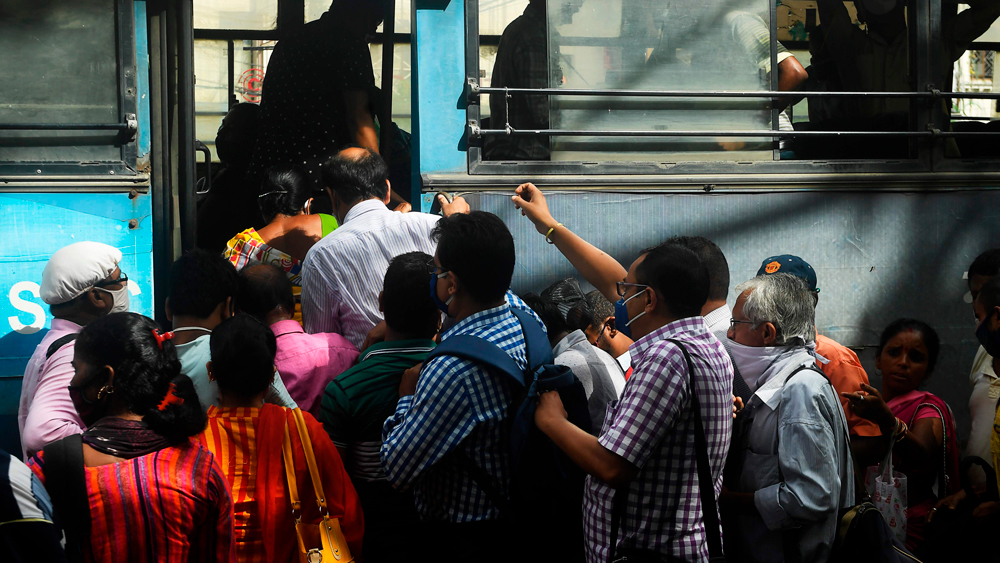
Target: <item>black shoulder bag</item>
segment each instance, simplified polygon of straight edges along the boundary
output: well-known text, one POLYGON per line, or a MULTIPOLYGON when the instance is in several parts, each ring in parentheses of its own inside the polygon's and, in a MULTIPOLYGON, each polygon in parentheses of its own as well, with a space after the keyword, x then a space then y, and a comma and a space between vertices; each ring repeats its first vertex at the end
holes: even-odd
MULTIPOLYGON (((695 425, 695 446, 700 498, 702 506, 703 518, 710 563, 725 563, 713 478, 707 450, 707 442, 700 410, 700 403, 696 388, 693 362, 685 346, 679 340, 667 339, 680 348, 684 355, 688 370, 692 399, 692 408, 695 425)), ((662 561, 661 554, 638 550, 618 550, 618 534, 620 525, 625 513, 628 500, 629 486, 625 485, 617 489, 613 498, 612 509, 611 534, 608 563, 641 563, 662 561)))

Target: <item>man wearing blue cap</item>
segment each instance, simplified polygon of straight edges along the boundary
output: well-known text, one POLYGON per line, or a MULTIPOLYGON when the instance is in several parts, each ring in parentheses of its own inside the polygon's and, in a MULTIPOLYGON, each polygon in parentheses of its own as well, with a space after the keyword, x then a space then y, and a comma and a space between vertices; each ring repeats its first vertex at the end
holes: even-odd
MULTIPOLYGON (((869 384, 869 379, 855 352, 827 337, 816 332, 815 350, 826 362, 817 359, 817 365, 825 374, 838 393, 845 413, 852 442, 852 450, 861 463, 877 463, 885 453, 880 450, 878 438, 881 434, 878 425, 855 414, 840 392, 855 393, 861 390, 861 384, 869 384)), ((817 304, 820 290, 817 286, 817 276, 814 268, 800 257, 786 254, 767 258, 761 263, 757 276, 784 273, 793 275, 805 281, 813 295, 817 304)))

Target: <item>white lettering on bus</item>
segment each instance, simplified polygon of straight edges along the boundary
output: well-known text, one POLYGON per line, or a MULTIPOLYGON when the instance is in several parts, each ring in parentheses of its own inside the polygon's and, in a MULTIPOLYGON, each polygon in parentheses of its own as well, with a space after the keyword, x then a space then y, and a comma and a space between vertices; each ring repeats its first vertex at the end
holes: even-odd
POLYGON ((40 297, 38 284, 30 281, 22 281, 13 285, 9 293, 9 299, 11 304, 15 309, 34 316, 33 321, 27 325, 22 324, 17 316, 11 316, 7 319, 11 328, 18 333, 26 335, 35 333, 43 328, 46 320, 46 314, 43 308, 38 304, 34 302, 22 299, 19 294, 27 290, 36 298, 40 297))

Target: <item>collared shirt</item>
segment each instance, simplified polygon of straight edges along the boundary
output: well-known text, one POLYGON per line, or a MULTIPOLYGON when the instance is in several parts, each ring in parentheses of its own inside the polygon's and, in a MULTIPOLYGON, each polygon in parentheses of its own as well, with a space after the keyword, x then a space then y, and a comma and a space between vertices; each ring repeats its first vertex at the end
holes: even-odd
POLYGON ((357 348, 337 333, 306 334, 301 325, 296 320, 284 320, 272 324, 270 328, 276 336, 277 350, 274 362, 291 398, 302 408, 315 416, 319 415, 321 398, 326 385, 354 364, 359 354, 357 348))
POLYGON ((437 245, 430 240, 430 234, 440 217, 433 215, 413 212, 404 214, 390 211, 380 200, 372 199, 357 204, 348 212, 342 225, 311 248, 307 254, 301 271, 303 321, 307 333, 339 333, 358 348, 362 345, 369 331, 383 319, 378 303, 378 296, 383 286, 384 278, 390 259, 407 252, 420 251, 433 255, 437 245))
POLYGON ((762 382, 743 412, 738 449, 734 449, 734 455, 742 455, 742 470, 737 483, 726 483, 732 490, 754 493, 755 513, 739 514, 727 528, 727 539, 736 546, 728 551, 742 561, 764 562, 805 561, 822 563, 828 560, 835 536, 841 510, 853 504, 854 494, 853 465, 846 430, 847 422, 837 394, 824 375, 812 369, 802 371, 789 378, 801 366, 815 366, 815 358, 803 347, 790 347, 764 374, 762 382), (785 552, 785 546, 797 550, 792 553, 785 552))
POLYGON ((976 354, 970 374, 970 383, 972 387, 972 391, 969 401, 969 407, 972 419, 970 433, 965 456, 977 456, 993 464, 990 445, 993 432, 997 404, 1000 399, 1000 380, 992 367, 993 359, 981 345, 976 354))
POLYGON ((608 404, 618 398, 617 386, 614 379, 619 378, 624 388, 624 375, 616 365, 612 373, 594 350, 599 350, 591 344, 582 330, 575 330, 564 337, 553 348, 554 364, 568 366, 583 385, 588 401, 588 408, 595 435, 603 426, 608 404))
MULTIPOLYGON (((730 308, 725 304, 704 315, 705 322, 709 329, 728 351, 728 331, 730 327, 732 316, 730 308)), ((748 402, 752 394, 752 392, 742 377, 734 361, 733 364, 734 377, 733 382, 733 394, 743 400, 744 404, 748 402)), ((729 358, 732 360, 731 353, 729 358)))
MULTIPOLYGON (((632 345, 634 371, 619 401, 610 405, 599 440, 600 444, 638 467, 639 472, 629 485, 626 514, 621 524, 619 545, 623 548, 648 550, 688 561, 708 561, 702 508, 699 495, 689 370, 682 351, 667 339, 680 340, 691 355, 716 496, 721 492, 723 469, 732 429, 732 365, 727 353, 705 324, 701 316, 675 321, 640 339, 632 345)), ((583 509, 587 559, 591 563, 604 563, 608 558, 612 504, 615 488, 597 478, 589 475, 585 484, 583 509)))
MULTIPOLYGON (((178 358, 181 364, 181 372, 191 379, 203 409, 207 412, 208 408, 219 404, 219 394, 217 382, 209 380, 207 368, 207 362, 211 360, 210 343, 210 331, 206 331, 207 333, 190 342, 176 346, 178 358)), ((265 402, 289 408, 296 408, 297 404, 290 396, 278 372, 276 372, 274 379, 265 396, 265 402)))
MULTIPOLYGON (((505 495, 509 484, 509 408, 514 392, 506 378, 496 377, 474 362, 450 356, 441 356, 428 361, 422 368, 415 394, 400 398, 393 416, 384 423, 381 453, 382 465, 389 481, 398 488, 412 485, 417 509, 423 520, 453 522, 472 522, 499 518, 499 511, 461 465, 447 456, 458 448, 474 463, 485 470, 505 495)), ((519 321, 510 311, 510 305, 504 305, 470 315, 456 324, 443 335, 442 341, 459 334, 481 337, 506 351, 523 370, 527 365, 525 343, 519 321)))
POLYGON ((23 452, 26 459, 49 443, 70 435, 82 433, 84 425, 78 414, 67 389, 75 373, 72 363, 75 349, 75 341, 64 345, 50 357, 46 358, 47 351, 53 342, 68 335, 81 332, 82 326, 64 319, 54 318, 49 329, 38 345, 27 363, 23 379, 18 414, 18 420, 23 452))
POLYGON ((881 431, 876 423, 861 417, 855 414, 848 400, 839 393, 855 393, 861 391, 861 384, 869 384, 869 379, 855 352, 848 348, 823 335, 817 334, 816 339, 816 352, 829 361, 825 363, 817 361, 816 365, 824 372, 837 393, 846 417, 850 434, 865 437, 872 437, 881 436, 881 431))

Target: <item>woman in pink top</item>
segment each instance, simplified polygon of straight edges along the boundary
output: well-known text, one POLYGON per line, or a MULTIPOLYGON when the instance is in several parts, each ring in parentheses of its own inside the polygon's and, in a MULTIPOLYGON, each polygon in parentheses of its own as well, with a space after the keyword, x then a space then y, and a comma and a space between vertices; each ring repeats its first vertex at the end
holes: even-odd
POLYGON ((958 444, 954 418, 946 402, 932 394, 918 389, 933 371, 940 349, 939 337, 934 329, 922 321, 911 319, 898 319, 886 327, 881 336, 876 357, 876 368, 882 371, 883 380, 881 393, 869 385, 862 384, 862 392, 842 393, 856 414, 878 424, 886 443, 895 434, 896 440, 893 450, 893 467, 907 476, 907 548, 919 557, 923 544, 923 530, 927 515, 939 499, 956 492, 960 488, 958 444), (938 484, 937 495, 933 489, 938 484))

